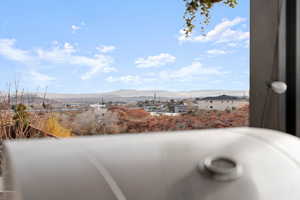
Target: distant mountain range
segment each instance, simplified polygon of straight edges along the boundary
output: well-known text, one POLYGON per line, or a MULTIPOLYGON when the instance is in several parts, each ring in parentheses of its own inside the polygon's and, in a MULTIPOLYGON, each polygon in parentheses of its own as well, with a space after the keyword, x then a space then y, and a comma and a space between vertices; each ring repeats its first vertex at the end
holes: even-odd
POLYGON ((53 93, 49 93, 46 95, 48 99, 65 99, 98 98, 120 98, 147 97, 152 97, 156 96, 156 98, 194 98, 198 97, 200 98, 205 97, 225 95, 232 96, 236 96, 240 97, 249 95, 248 91, 225 90, 210 90, 188 91, 180 91, 176 92, 174 91, 156 90, 158 91, 152 90, 119 90, 115 91, 102 93, 78 94, 67 94, 53 93))
POLYGON ((213 96, 201 98, 203 100, 209 101, 212 100, 212 101, 217 100, 222 100, 220 101, 225 100, 240 100, 245 98, 245 96, 242 97, 238 96, 237 96, 221 95, 219 96, 213 96))
MULTIPOLYGON (((180 99, 189 98, 193 98, 218 97, 223 95, 235 97, 239 98, 242 97, 249 97, 249 91, 225 90, 210 90, 188 91, 179 91, 153 90, 118 90, 116 91, 101 93, 72 94, 54 93, 47 93, 45 97, 48 103, 49 102, 78 103, 96 103, 102 101, 127 102, 131 102, 142 101, 152 99, 155 97, 157 100, 180 99)), ((44 93, 34 93, 30 94, 25 94, 24 99, 27 102, 31 101, 37 103, 43 101, 44 93)), ((6 94, 2 92, 0 96, 6 94)))

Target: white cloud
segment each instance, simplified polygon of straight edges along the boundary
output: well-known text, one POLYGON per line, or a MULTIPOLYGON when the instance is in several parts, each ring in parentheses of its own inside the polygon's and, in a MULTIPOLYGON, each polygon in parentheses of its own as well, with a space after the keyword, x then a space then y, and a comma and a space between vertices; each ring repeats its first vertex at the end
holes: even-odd
POLYGON ((8 59, 20 62, 28 62, 32 60, 32 57, 30 56, 28 51, 22 50, 15 47, 16 40, 14 39, 0 39, 0 55, 8 59))
POLYGON ((115 82, 116 79, 111 76, 107 77, 105 80, 108 82, 115 82))
POLYGON ((107 78, 106 79, 107 82, 112 82, 110 83, 116 82, 131 83, 140 83, 142 82, 142 78, 140 76, 136 75, 125 75, 127 76, 122 76, 115 78, 111 76, 107 78))
MULTIPOLYGON (((0 55, 10 60, 15 61, 21 62, 27 65, 33 63, 40 67, 47 62, 53 64, 58 64, 75 65, 84 67, 88 67, 91 69, 81 76, 81 80, 86 80, 91 78, 98 73, 106 73, 116 71, 116 69, 112 65, 114 61, 112 57, 105 55, 99 53, 91 57, 87 56, 78 55, 76 48, 72 44, 68 43, 64 43, 61 48, 56 41, 53 48, 49 50, 40 48, 34 51, 30 51, 19 49, 15 47, 16 39, 0 39, 0 55)), ((39 75, 36 71, 31 75, 35 75, 36 78, 40 77, 42 79, 47 77, 37 76, 39 75)))
POLYGON ((90 71, 87 72, 81 76, 81 80, 86 80, 91 78, 96 74, 100 72, 108 73, 109 72, 115 71, 117 70, 110 65, 112 65, 114 61, 112 57, 106 55, 98 54, 94 55, 94 57, 91 57, 76 55, 73 54, 77 52, 75 48, 71 44, 67 43, 65 43, 63 48, 58 47, 54 47, 53 49, 46 51, 48 50, 38 49, 37 54, 39 59, 53 63, 67 64, 72 65, 87 66, 91 68, 90 71))
POLYGON ((69 43, 64 43, 63 47, 56 46, 51 49, 52 50, 38 49, 36 50, 37 58, 38 59, 55 63, 65 63, 72 55, 72 54, 76 52, 74 46, 69 43))
POLYGON ((115 77, 110 76, 105 79, 108 82, 113 83, 118 82, 126 84, 138 84, 147 83, 159 80, 156 78, 158 77, 149 77, 141 75, 123 75, 125 76, 115 77))
POLYGON ((137 76, 127 75, 129 76, 124 76, 120 77, 120 80, 123 82, 127 82, 125 83, 132 82, 140 82, 140 77, 136 75, 137 76))
POLYGON ((111 76, 106 78, 106 81, 112 83, 117 82, 137 84, 144 83, 157 83, 157 81, 164 81, 162 82, 166 83, 169 81, 173 81, 175 80, 180 82, 187 81, 194 81, 199 78, 202 77, 208 78, 206 77, 211 76, 218 76, 222 75, 226 73, 217 68, 209 67, 205 67, 199 62, 193 62, 191 65, 187 66, 174 70, 163 70, 159 72, 155 73, 148 73, 141 75, 126 75, 118 77, 113 77, 111 76))
MULTIPOLYGON (((235 47, 239 46, 239 44, 234 42, 231 42, 227 44, 229 47, 235 47)), ((249 41, 249 40, 248 39, 248 41, 249 41)))
POLYGON ((156 56, 149 56, 146 58, 137 58, 135 62, 136 66, 136 67, 141 68, 145 68, 158 67, 163 66, 168 64, 173 63, 176 61, 176 57, 171 55, 167 53, 162 53, 156 56))
POLYGON ((76 24, 71 25, 72 34, 73 33, 75 33, 80 30, 85 26, 86 26, 86 24, 83 20, 80 24, 81 25, 74 25, 76 24))
POLYGON ((107 46, 103 45, 96 48, 96 49, 102 53, 106 53, 114 51, 116 48, 116 47, 111 45, 107 46))
POLYGON ((242 41, 249 40, 250 34, 251 33, 237 30, 227 29, 228 30, 224 31, 220 37, 216 42, 219 43, 225 43, 235 41, 242 41))
POLYGON ((224 55, 230 53, 228 51, 217 49, 210 49, 212 50, 208 50, 207 53, 211 55, 224 55))
POLYGON ((34 80, 39 81, 43 81, 41 82, 47 81, 51 81, 55 80, 55 78, 35 71, 31 71, 30 73, 34 80))
POLYGON ((117 72, 118 70, 114 67, 106 66, 108 67, 104 67, 103 70, 104 73, 117 72))
POLYGON ((164 80, 176 79, 181 81, 190 80, 196 77, 207 75, 221 75, 225 73, 221 71, 217 68, 209 67, 204 67, 201 63, 197 61, 196 63, 196 61, 191 64, 191 65, 180 68, 176 70, 171 70, 161 71, 159 74, 160 78, 164 80))
POLYGON ((76 33, 77 31, 81 29, 81 27, 76 25, 71 25, 72 33, 76 33))
POLYGON ((249 40, 249 35, 250 37, 249 31, 235 30, 232 28, 234 27, 241 24, 243 22, 247 19, 239 17, 236 17, 236 18, 232 20, 224 19, 221 23, 217 25, 210 31, 205 35, 199 35, 197 36, 193 35, 188 38, 185 37, 184 32, 183 30, 180 30, 178 40, 182 42, 184 41, 197 42, 205 42, 226 43, 230 43, 234 42, 241 41, 249 40))

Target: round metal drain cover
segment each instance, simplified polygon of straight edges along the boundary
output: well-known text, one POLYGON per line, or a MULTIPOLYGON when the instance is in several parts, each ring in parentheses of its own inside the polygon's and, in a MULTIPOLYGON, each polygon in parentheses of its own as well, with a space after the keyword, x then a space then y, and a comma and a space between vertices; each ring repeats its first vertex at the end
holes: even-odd
POLYGON ((242 175, 242 166, 234 160, 234 159, 222 156, 217 156, 219 157, 209 157, 204 159, 199 165, 199 169, 207 175, 208 175, 212 178, 219 181, 230 181, 234 180, 238 178, 242 175))

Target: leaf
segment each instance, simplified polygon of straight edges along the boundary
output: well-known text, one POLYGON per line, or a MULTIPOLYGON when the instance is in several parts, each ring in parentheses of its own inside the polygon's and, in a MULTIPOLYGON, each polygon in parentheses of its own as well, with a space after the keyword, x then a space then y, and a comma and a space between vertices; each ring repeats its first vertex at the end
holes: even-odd
POLYGON ((226 5, 231 8, 235 8, 238 3, 238 0, 182 0, 185 2, 186 6, 184 17, 185 22, 185 26, 184 31, 186 35, 186 37, 189 37, 194 29, 196 27, 194 22, 195 22, 197 16, 197 12, 199 13, 202 18, 201 23, 200 21, 201 27, 201 31, 204 35, 204 30, 205 30, 204 26, 208 25, 210 22, 210 11, 214 5, 214 4, 223 2, 226 5))

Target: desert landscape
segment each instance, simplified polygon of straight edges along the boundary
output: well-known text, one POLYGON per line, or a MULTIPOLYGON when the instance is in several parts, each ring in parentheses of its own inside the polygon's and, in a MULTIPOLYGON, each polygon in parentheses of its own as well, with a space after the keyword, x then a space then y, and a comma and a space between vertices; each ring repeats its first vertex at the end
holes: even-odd
POLYGON ((0 104, 0 135, 2 140, 7 139, 41 137, 55 137, 60 138, 93 135, 138 133, 167 132, 186 130, 217 128, 248 126, 249 108, 248 100, 245 91, 214 91, 192 92, 144 91, 138 91, 125 90, 102 94, 68 94, 28 94, 17 92, 14 94, 2 93, 0 104))

